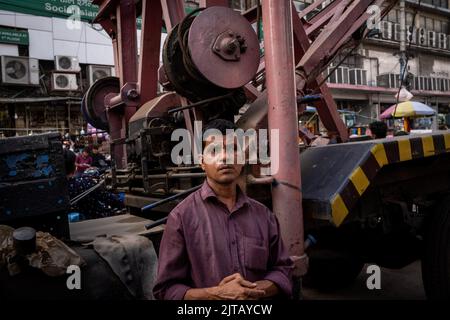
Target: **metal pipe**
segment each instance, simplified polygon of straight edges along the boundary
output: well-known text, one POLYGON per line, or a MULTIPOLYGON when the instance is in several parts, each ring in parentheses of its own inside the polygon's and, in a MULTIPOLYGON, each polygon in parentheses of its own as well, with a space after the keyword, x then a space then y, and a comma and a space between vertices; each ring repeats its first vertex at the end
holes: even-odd
POLYGON ((199 185, 192 188, 188 189, 183 192, 177 194, 166 198, 151 204, 145 206, 141 208, 141 212, 143 213, 147 211, 149 211, 161 205, 172 201, 189 194, 201 188, 202 185, 199 185))
POLYGON ((301 182, 300 175, 300 166, 298 140, 298 118, 297 114, 293 40, 292 9, 290 1, 264 0, 262 4, 267 88, 268 94, 268 122, 270 130, 279 130, 279 141, 270 140, 270 150, 279 150, 279 157, 271 155, 272 166, 278 160, 277 172, 271 173, 276 180, 284 181, 296 188, 280 183, 272 187, 273 211, 278 218, 282 237, 295 264, 294 276, 298 281, 300 276, 306 273, 306 260, 304 253, 303 217, 301 204, 302 196, 300 189, 301 182), (280 148, 275 148, 277 143, 280 148))
POLYGON ((145 225, 145 228, 148 230, 160 225, 165 224, 168 218, 169 217, 164 217, 149 224, 145 225))
MULTIPOLYGON (((183 178, 202 178, 206 176, 206 174, 204 173, 177 173, 173 174, 167 173, 169 174, 160 174, 148 175, 147 177, 150 179, 166 179, 166 178, 170 179, 183 178)), ((143 175, 133 175, 135 176, 131 176, 132 178, 139 179, 143 179, 143 175)), ((131 177, 127 175, 128 176, 117 176, 118 179, 123 178, 129 178, 131 177)))

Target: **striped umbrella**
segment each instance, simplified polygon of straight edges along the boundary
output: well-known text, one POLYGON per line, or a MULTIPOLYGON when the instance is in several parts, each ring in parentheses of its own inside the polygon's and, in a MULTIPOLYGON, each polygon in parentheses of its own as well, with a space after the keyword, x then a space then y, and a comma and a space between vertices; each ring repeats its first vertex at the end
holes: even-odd
POLYGON ((393 118, 414 117, 420 117, 436 115, 434 114, 437 112, 427 105, 420 102, 414 101, 407 101, 397 104, 397 107, 393 105, 383 112, 380 116, 381 119, 393 118))

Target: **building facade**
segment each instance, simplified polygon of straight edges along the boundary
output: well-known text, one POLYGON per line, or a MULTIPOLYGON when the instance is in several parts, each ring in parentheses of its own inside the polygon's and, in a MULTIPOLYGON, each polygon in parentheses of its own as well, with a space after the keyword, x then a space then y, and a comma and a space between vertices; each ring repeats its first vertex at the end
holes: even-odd
MULTIPOLYGON (((99 9, 89 1, 71 0, 35 0, 31 1, 15 0, 0 0, 0 137, 28 134, 49 131, 55 131, 76 135, 86 131, 87 124, 80 111, 80 102, 84 93, 95 80, 102 77, 114 75, 114 59, 111 39, 101 26, 90 23, 99 9)), ((138 50, 140 45, 140 29, 137 33, 138 50)), ((166 34, 161 33, 162 44, 166 34)))
MULTIPOLYGON (((85 91, 97 78, 114 74, 114 60, 111 39, 99 26, 90 23, 98 10, 90 1, 66 0, 35 0, 31 1, 11 0, 0 0, 0 65, 1 69, 0 88, 0 137, 49 130, 57 130, 63 133, 77 134, 86 129, 86 124, 80 112, 80 100, 85 91), (77 25, 71 18, 74 13, 78 13, 81 20, 77 25)), ((365 125, 378 118, 379 114, 396 102, 395 96, 400 84, 400 66, 398 53, 400 46, 400 11, 397 6, 379 23, 377 31, 348 56, 339 55, 326 71, 328 83, 339 108, 355 112, 357 125, 365 125)), ((450 124, 450 59, 449 0, 405 0, 406 8, 405 18, 408 60, 408 88, 414 96, 413 100, 420 101, 432 106, 438 113, 433 122, 434 128, 440 123, 450 124)), ((235 9, 244 11, 258 4, 258 0, 233 0, 229 1, 235 9)), ((298 11, 303 10, 313 0, 293 1, 298 11)), ((185 1, 188 8, 196 8, 198 1, 185 1)), ((138 47, 140 43, 140 31, 138 30, 138 47)), ((166 36, 162 33, 162 44, 166 36)))

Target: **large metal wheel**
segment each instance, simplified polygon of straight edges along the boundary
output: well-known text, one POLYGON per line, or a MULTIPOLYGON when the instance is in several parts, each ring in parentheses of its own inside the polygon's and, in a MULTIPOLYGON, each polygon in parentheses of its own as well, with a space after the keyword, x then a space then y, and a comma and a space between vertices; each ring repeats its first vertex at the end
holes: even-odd
POLYGON ((450 300, 450 196, 447 196, 437 205, 435 210, 430 217, 426 226, 425 241, 425 250, 422 262, 422 274, 425 290, 428 298, 433 299, 441 299, 450 300))
POLYGON ((120 93, 120 82, 119 78, 115 77, 106 77, 98 80, 89 88, 82 99, 81 108, 82 113, 86 121, 94 127, 101 130, 109 131, 109 127, 108 123, 106 107, 104 101, 107 94, 114 93, 120 93))

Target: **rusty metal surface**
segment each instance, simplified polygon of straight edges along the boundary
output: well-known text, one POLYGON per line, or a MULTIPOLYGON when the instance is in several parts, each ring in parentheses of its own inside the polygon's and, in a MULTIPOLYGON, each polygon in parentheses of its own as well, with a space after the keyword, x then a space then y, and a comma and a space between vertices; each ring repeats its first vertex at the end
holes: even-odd
POLYGON ((168 32, 172 31, 173 28, 185 17, 184 6, 184 0, 161 0, 161 3, 165 25, 168 32))
MULTIPOLYGON (((323 100, 317 103, 317 108, 319 116, 328 132, 331 134, 335 134, 339 136, 340 140, 344 142, 348 140, 348 132, 346 127, 339 115, 336 104, 326 83, 323 83, 323 79, 322 75, 318 75, 311 85, 315 89, 319 89, 323 97, 323 100), (316 87, 321 84, 319 88, 316 87)), ((295 49, 296 55, 303 56, 310 46, 310 42, 303 25, 301 21, 296 14, 293 14, 293 28, 295 49)), ((300 91, 304 90, 304 87, 297 85, 297 90, 300 91)))
POLYGON ((251 80, 257 71, 259 64, 259 44, 256 34, 248 21, 237 12, 225 7, 211 7, 201 12, 194 20, 189 31, 188 44, 192 60, 197 68, 204 77, 211 82, 220 87, 229 89, 241 87, 251 80))
POLYGON ((278 152, 280 156, 278 160, 271 159, 278 162, 278 171, 273 174, 275 179, 284 182, 272 187, 272 196, 273 210, 279 220, 281 233, 284 241, 288 247, 289 254, 294 257, 297 262, 294 274, 299 277, 307 268, 302 264, 307 260, 299 258, 304 256, 304 244, 302 204, 302 194, 300 190, 301 181, 300 172, 300 160, 298 156, 298 124, 297 115, 292 28, 292 10, 291 3, 286 1, 265 0, 262 4, 264 34, 265 38, 265 56, 268 98, 268 121, 270 130, 279 130, 279 141, 270 141, 271 152, 278 152))
POLYGON ((142 1, 142 15, 141 38, 139 63, 138 76, 138 89, 140 96, 140 102, 143 104, 157 96, 158 77, 158 73, 154 71, 159 69, 159 56, 161 37, 162 19, 158 19, 158 17, 162 17, 162 10, 160 1, 142 1))

